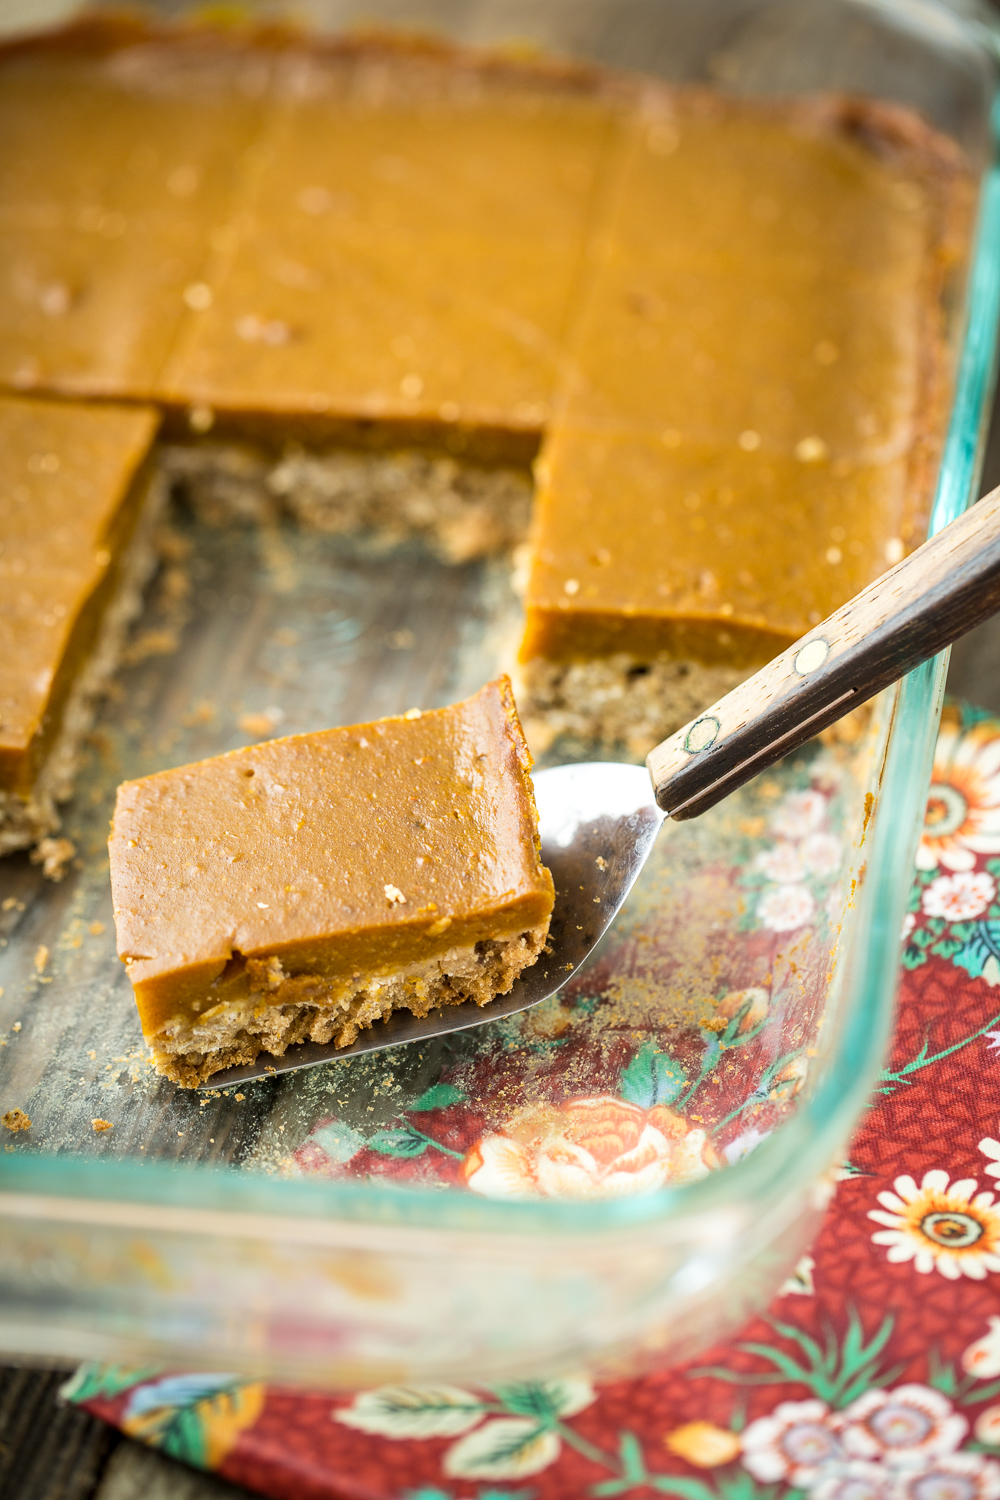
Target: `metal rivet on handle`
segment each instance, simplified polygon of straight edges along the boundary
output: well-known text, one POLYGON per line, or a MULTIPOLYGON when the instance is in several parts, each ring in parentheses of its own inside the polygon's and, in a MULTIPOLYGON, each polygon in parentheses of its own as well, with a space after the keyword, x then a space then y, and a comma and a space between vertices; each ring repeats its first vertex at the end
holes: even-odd
POLYGON ((714 742, 720 730, 720 722, 713 716, 704 716, 695 722, 688 731, 684 741, 684 749, 690 753, 697 753, 708 749, 714 742))
POLYGON ((805 644, 797 654, 794 660, 794 669, 800 676, 806 676, 821 666, 825 661, 829 653, 829 644, 822 638, 815 638, 805 644))

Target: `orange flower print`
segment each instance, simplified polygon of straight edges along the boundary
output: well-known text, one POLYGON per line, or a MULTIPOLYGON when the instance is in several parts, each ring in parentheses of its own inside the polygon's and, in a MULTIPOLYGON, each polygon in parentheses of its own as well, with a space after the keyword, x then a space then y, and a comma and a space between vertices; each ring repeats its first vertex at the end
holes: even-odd
POLYGON ((1000 739, 985 723, 962 732, 959 712, 947 708, 942 719, 917 863, 920 869, 931 870, 942 866, 953 873, 973 870, 977 854, 1000 854, 1000 739))
POLYGON ((542 1106, 523 1111, 506 1123, 502 1132, 483 1137, 467 1154, 462 1169, 468 1188, 489 1197, 583 1197, 628 1195, 697 1180, 719 1163, 703 1129, 690 1129, 687 1120, 661 1105, 646 1110, 611 1095, 569 1100, 559 1106, 542 1106))
POLYGON ((739 1435, 705 1420, 696 1420, 687 1423, 669 1432, 663 1440, 667 1449, 694 1466, 704 1468, 716 1467, 730 1462, 740 1454, 741 1444, 739 1435))
POLYGON ((770 1008, 770 996, 768 990, 758 987, 751 987, 746 989, 730 991, 721 999, 715 1007, 714 1013, 716 1020, 721 1019, 728 1023, 739 1017, 736 1035, 742 1036, 758 1027, 768 1016, 770 1008))

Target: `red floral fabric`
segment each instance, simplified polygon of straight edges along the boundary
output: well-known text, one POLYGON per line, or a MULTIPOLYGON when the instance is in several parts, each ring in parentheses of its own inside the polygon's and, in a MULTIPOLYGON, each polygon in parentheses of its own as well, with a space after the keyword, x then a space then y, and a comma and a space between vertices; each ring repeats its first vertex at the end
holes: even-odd
MULTIPOLYGON (((905 938, 898 1019, 890 1057, 843 1169, 821 1233, 767 1312, 734 1337, 685 1367, 595 1387, 585 1375, 485 1389, 388 1387, 341 1398, 273 1388, 232 1378, 82 1368, 66 1393, 125 1431, 275 1500, 553 1500, 670 1494, 693 1500, 1000 1500, 1000 1102, 1000 721, 951 711, 943 728, 905 938)), ((652 1128, 670 1142, 669 1121, 621 1115, 621 1101, 592 1099, 565 1122, 563 1137, 587 1143, 588 1158, 604 1170, 652 1128)), ((449 1170, 476 1173, 457 1116, 449 1170)))

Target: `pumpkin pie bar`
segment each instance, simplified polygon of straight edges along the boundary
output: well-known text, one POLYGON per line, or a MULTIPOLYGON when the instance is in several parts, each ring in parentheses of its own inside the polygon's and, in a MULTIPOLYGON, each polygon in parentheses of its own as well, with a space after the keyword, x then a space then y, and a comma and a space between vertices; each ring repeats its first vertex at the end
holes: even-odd
POLYGON ((297 429, 310 435, 374 423, 437 437, 464 435, 466 447, 481 450, 493 434, 493 450, 532 456, 562 373, 563 351, 585 257, 586 233, 605 165, 618 143, 620 107, 593 75, 487 63, 458 50, 368 44, 331 50, 301 46, 284 57, 271 82, 267 126, 255 149, 236 215, 202 270, 204 306, 189 310, 160 378, 161 397, 177 406, 199 405, 212 411, 220 427, 297 429))
POLYGON ((344 1045, 400 1007, 422 1016, 434 1007, 472 1000, 481 1005, 507 990, 544 945, 553 903, 553 880, 541 863, 528 755, 507 678, 450 708, 280 739, 120 786, 109 845, 118 949, 133 984, 143 1029, 158 1071, 186 1087, 198 1086, 218 1070, 307 1039, 344 1045))
POLYGON ((639 756, 863 588, 924 532, 935 473, 947 370, 942 308, 942 285, 961 243, 965 181, 949 148, 906 111, 834 100, 775 108, 703 94, 650 94, 635 114, 573 344, 571 374, 539 463, 526 629, 521 649, 526 722, 541 719, 544 731, 623 742, 639 756))
POLYGON ((0 328, 0 383, 19 390, 132 400, 156 397, 160 372, 193 301, 197 306, 203 265, 229 217, 263 123, 272 58, 220 33, 178 32, 168 38, 135 23, 92 20, 0 48, 0 328))
POLYGON ((58 826, 57 804, 71 793, 80 739, 90 725, 95 697, 115 664, 126 625, 139 608, 141 588, 154 563, 150 534, 156 506, 148 454, 160 419, 154 410, 26 400, 0 397, 0 853, 37 844, 50 874, 59 875, 59 862, 51 863, 45 840, 58 826))

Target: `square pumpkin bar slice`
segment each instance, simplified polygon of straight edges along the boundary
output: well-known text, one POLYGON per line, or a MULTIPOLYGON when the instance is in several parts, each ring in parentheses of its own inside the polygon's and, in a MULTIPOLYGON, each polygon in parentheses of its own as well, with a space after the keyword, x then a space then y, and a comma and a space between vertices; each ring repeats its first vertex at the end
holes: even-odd
POLYGON ((133 984, 143 1029, 158 1071, 184 1086, 196 1087, 217 1071, 306 1040, 350 1045, 362 1030, 402 1007, 421 1017, 440 1005, 487 1001, 509 990, 520 971, 535 961, 546 939, 554 896, 552 878, 541 862, 530 763, 508 679, 500 678, 463 703, 448 708, 280 739, 124 784, 118 793, 109 846, 118 948, 133 984))
POLYGON ((155 562, 152 538, 160 494, 149 457, 160 416, 152 409, 0 398, 0 854, 34 845, 48 875, 60 878, 60 853, 73 853, 68 841, 48 839, 59 826, 58 804, 70 796, 82 738, 90 727, 96 700, 116 664, 127 625, 140 608, 142 587, 155 562))

